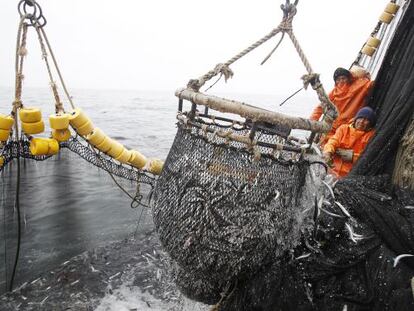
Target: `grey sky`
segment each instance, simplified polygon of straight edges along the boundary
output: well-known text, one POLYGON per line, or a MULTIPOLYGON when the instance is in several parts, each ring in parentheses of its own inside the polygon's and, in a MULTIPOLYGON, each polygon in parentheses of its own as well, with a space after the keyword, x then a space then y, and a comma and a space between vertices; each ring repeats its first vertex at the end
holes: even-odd
MULTIPOLYGON (((281 19, 280 0, 211 0, 207 1, 187 0, 152 0, 148 1, 130 0, 38 0, 48 21, 45 28, 69 88, 101 88, 173 91, 177 88, 185 85, 188 80, 199 76, 211 69, 218 63, 226 61, 277 26, 281 19)), ((294 30, 315 71, 321 73, 323 82, 328 90, 332 85, 332 71, 338 66, 348 67, 375 26, 379 17, 388 0, 300 0, 294 23, 294 30)), ((289 40, 285 40, 270 60, 263 66, 258 65, 278 41, 277 37, 232 66, 236 76, 226 84, 220 83, 216 90, 289 94, 301 86, 299 78, 305 71, 289 40)), ((14 82, 14 55, 18 17, 15 0, 0 0, 0 7, 0 86, 12 86, 14 82)), ((33 30, 27 47, 29 51, 25 73, 25 86, 47 86, 47 76, 33 30)))

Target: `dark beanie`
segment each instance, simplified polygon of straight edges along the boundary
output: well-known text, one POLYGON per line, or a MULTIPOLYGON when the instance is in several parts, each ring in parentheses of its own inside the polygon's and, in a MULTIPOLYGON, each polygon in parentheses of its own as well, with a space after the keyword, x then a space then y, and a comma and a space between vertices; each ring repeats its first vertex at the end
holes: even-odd
POLYGON ((369 107, 362 107, 357 113, 355 117, 355 120, 359 118, 364 118, 369 120, 371 124, 371 126, 374 126, 376 122, 376 115, 373 109, 369 107))
POLYGON ((351 72, 344 68, 340 67, 336 69, 333 76, 335 82, 336 80, 339 76, 345 76, 349 78, 350 80, 352 77, 351 72))

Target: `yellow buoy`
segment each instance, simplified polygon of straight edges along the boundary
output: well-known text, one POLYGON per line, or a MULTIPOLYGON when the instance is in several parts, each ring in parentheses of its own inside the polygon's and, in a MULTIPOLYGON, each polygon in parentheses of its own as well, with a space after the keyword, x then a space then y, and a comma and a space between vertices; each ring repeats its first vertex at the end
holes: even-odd
POLYGON ((6 130, 10 130, 14 123, 14 119, 10 116, 5 116, 7 115, 0 114, 0 129, 6 130))
POLYGON ((0 141, 7 141, 10 135, 10 130, 0 129, 0 141))
POLYGON ((147 162, 147 158, 139 152, 134 150, 131 150, 131 156, 128 162, 134 167, 141 169, 145 166, 147 162))
POLYGON ((78 128, 82 126, 88 122, 90 122, 89 118, 86 115, 80 108, 77 108, 70 114, 69 119, 70 123, 73 127, 78 128))
POLYGON ((40 109, 36 108, 21 108, 19 111, 19 117, 22 123, 36 123, 40 122, 42 118, 40 109))
POLYGON ((89 142, 91 144, 94 146, 98 146, 99 145, 104 141, 105 137, 105 135, 103 131, 99 128, 94 128, 92 132, 85 137, 89 142))
POLYGON ((44 138, 34 138, 30 140, 30 146, 29 148, 32 155, 47 155, 49 150, 49 142, 44 138))
POLYGON ((122 163, 127 164, 131 156, 131 151, 130 151, 126 149, 124 149, 122 153, 116 158, 116 160, 122 163))
POLYGON ((54 155, 58 153, 60 148, 59 143, 57 140, 53 139, 48 139, 48 144, 49 148, 48 151, 48 155, 54 155))
POLYGON ((362 53, 366 55, 371 56, 375 53, 376 49, 368 45, 364 45, 364 46, 361 51, 362 53))
POLYGON ((147 168, 149 172, 155 175, 160 175, 163 168, 164 162, 158 159, 150 159, 148 164, 148 168, 147 168))
POLYGON ((43 132, 45 127, 44 123, 42 120, 37 122, 31 123, 27 123, 23 122, 21 123, 23 132, 26 134, 30 135, 33 134, 38 134, 43 132))
POLYGON ((105 136, 103 141, 98 145, 95 147, 99 150, 106 153, 107 152, 111 149, 112 140, 109 137, 105 136))
POLYGON ((50 126, 52 129, 59 130, 63 130, 68 128, 69 126, 69 115, 67 114, 56 114, 54 115, 50 115, 49 118, 50 126))
POLYGON ((85 136, 89 134, 93 131, 94 127, 94 126, 90 120, 89 120, 81 126, 75 128, 76 132, 80 135, 85 136))
POLYGON ((5 162, 5 158, 2 156, 0 156, 0 167, 2 167, 3 166, 5 162))
POLYGON ((59 142, 63 142, 67 141, 71 137, 71 133, 69 129, 57 130, 53 129, 52 132, 52 137, 59 142))
POLYGON ((396 14, 398 11, 400 7, 398 4, 390 2, 391 3, 388 3, 385 9, 385 13, 386 12, 390 14, 396 14))
POLYGON ((59 151, 59 144, 57 140, 48 138, 34 138, 30 140, 30 145, 29 147, 31 154, 36 156, 43 155, 54 155, 58 153, 59 151))
POLYGON ((374 37, 370 37, 367 41, 367 43, 366 44, 374 48, 376 48, 380 45, 381 41, 380 39, 374 37))
POLYGON ((353 65, 350 71, 355 78, 362 78, 367 77, 368 73, 366 69, 360 66, 354 65, 353 65))
POLYGON ((390 24, 394 17, 395 16, 391 14, 386 12, 383 12, 380 17, 379 20, 384 23, 386 24, 390 24))
POLYGON ((115 159, 119 157, 124 150, 125 149, 123 145, 118 142, 111 139, 111 146, 108 152, 107 153, 108 155, 115 159))

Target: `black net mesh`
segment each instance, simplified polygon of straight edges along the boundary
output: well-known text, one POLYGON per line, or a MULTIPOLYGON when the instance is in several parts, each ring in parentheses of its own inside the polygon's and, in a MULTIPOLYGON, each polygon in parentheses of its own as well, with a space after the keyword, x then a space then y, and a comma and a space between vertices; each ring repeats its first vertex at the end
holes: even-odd
MULTIPOLYGON (((298 205, 309 162, 298 158, 298 154, 282 151, 278 158, 264 155, 259 159, 255 159, 242 143, 226 140, 195 126, 189 126, 179 123, 176 137, 155 190, 153 216, 162 244, 178 265, 177 272, 177 282, 184 292, 195 299, 211 303, 217 300, 219 294, 227 285, 229 280, 250 277, 264 264, 275 260, 299 243, 301 222, 298 205)), ((259 133, 260 138, 275 142, 281 139, 265 133, 259 133)), ((263 153, 272 153, 274 149, 261 147, 263 153)))
MULTIPOLYGON (((154 186, 155 178, 150 174, 132 167, 123 165, 115 162, 113 159, 97 151, 90 146, 82 142, 76 137, 71 137, 68 141, 60 144, 60 148, 67 148, 81 157, 90 163, 116 176, 129 180, 144 184, 154 186)), ((18 158, 18 157, 40 161, 50 158, 52 156, 36 156, 32 155, 29 148, 30 142, 24 138, 18 141, 10 140, 4 147, 1 155, 4 157, 4 163, 3 167, 9 163, 14 158, 18 158)), ((1 172, 2 167, 0 167, 1 172)))
POLYGON ((369 102, 369 106, 373 107, 376 111, 378 119, 376 126, 377 133, 353 169, 351 174, 358 175, 367 175, 372 176, 386 173, 391 175, 395 165, 395 158, 398 146, 406 128, 413 117, 414 109, 414 78, 413 74, 414 70, 414 4, 412 1, 407 7, 405 15, 400 24, 389 47, 375 82, 375 87, 369 102))

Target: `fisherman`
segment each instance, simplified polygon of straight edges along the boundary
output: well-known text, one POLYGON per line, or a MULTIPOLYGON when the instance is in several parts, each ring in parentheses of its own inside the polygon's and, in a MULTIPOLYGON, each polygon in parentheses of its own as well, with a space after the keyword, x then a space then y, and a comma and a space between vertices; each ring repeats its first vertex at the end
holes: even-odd
MULTIPOLYGON (((355 65, 350 71, 341 67, 336 69, 333 76, 335 86, 329 95, 329 98, 338 110, 339 115, 332 125, 331 131, 323 136, 320 141, 320 145, 323 146, 341 125, 348 124, 358 111, 361 108, 365 105, 365 99, 367 95, 372 87, 373 83, 370 79, 369 73, 363 68, 355 65)), ((322 106, 318 105, 314 110, 309 119, 316 121, 319 120, 323 112, 322 106)))
POLYGON ((356 162, 368 143, 370 139, 374 134, 374 127, 376 119, 375 112, 369 107, 365 107, 359 110, 351 124, 344 124, 339 127, 334 134, 324 146, 323 153, 324 158, 327 163, 333 163, 333 172, 339 177, 345 177, 350 171, 354 163, 356 162))

